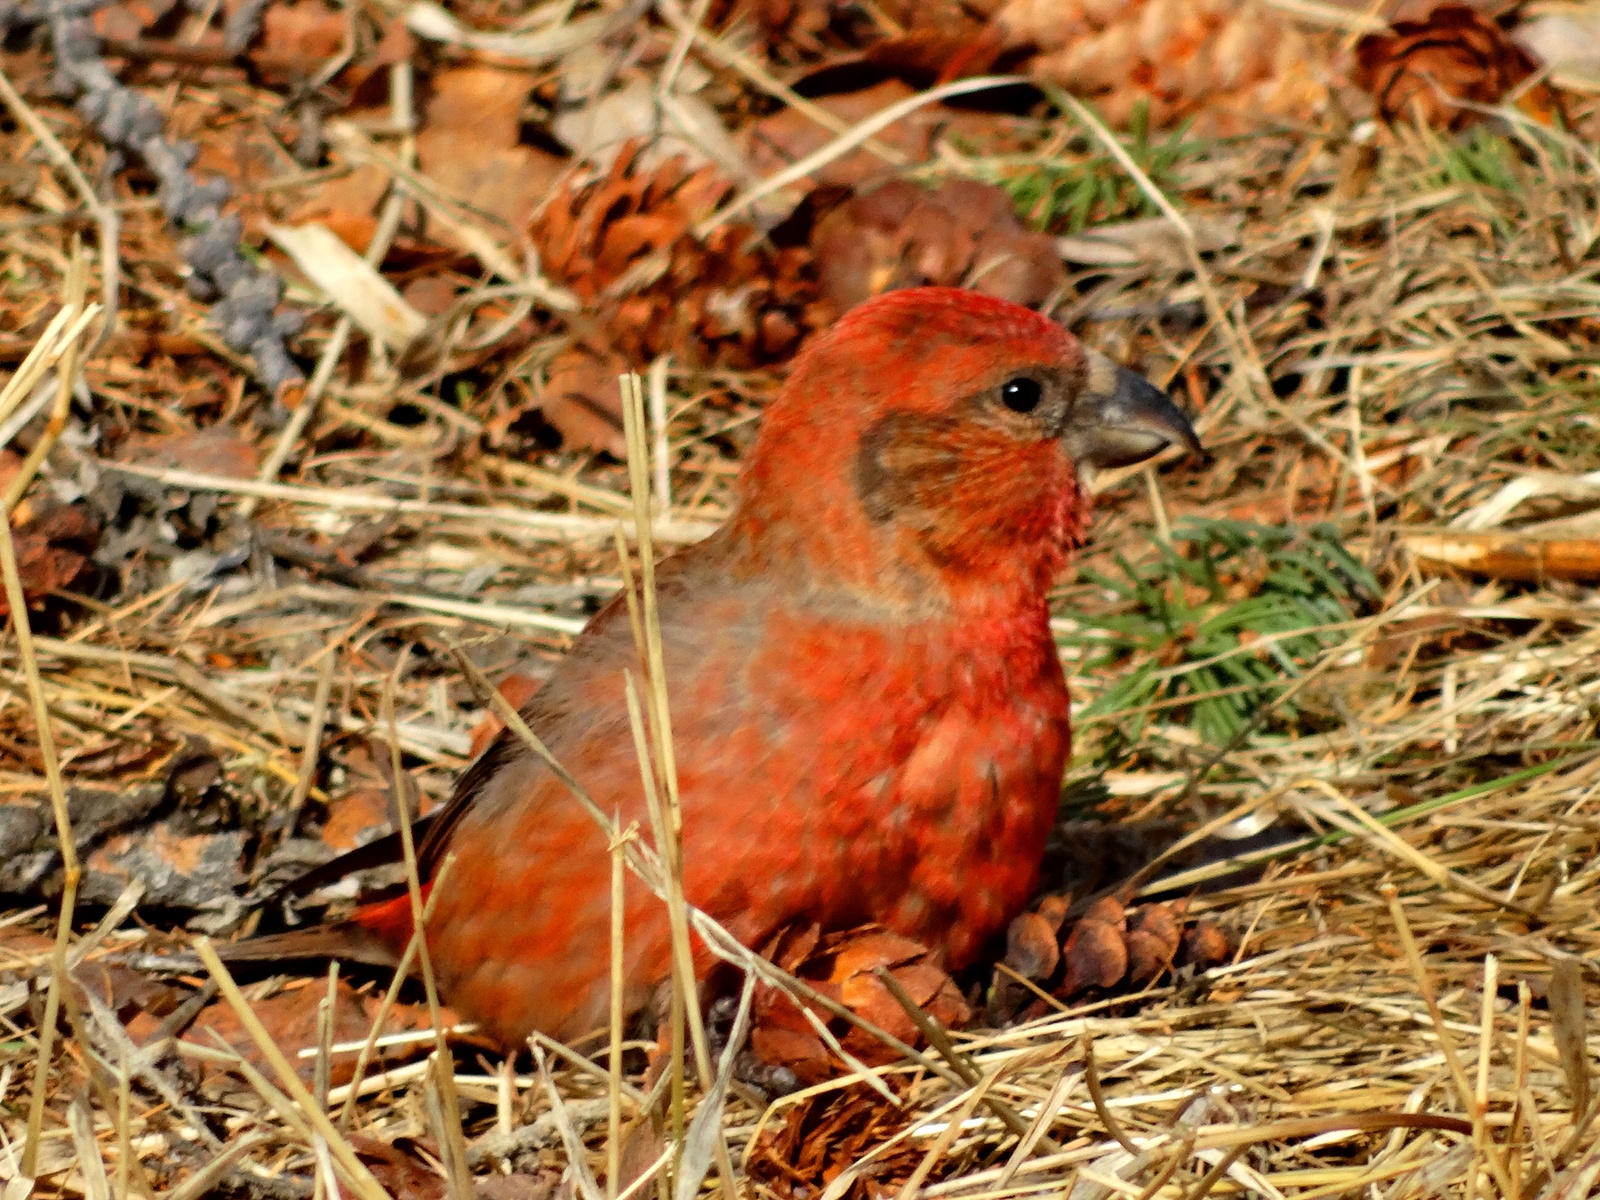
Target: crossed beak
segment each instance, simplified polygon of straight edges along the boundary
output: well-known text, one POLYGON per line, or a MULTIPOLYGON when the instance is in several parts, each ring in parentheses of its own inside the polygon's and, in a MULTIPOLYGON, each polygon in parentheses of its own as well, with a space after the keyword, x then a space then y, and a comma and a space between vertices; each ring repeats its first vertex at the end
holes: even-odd
POLYGON ((1169 446, 1180 443, 1193 453, 1203 450, 1191 423, 1165 393, 1139 375, 1090 350, 1087 384, 1069 413, 1062 438, 1075 461, 1100 469, 1128 466, 1149 458, 1169 446))

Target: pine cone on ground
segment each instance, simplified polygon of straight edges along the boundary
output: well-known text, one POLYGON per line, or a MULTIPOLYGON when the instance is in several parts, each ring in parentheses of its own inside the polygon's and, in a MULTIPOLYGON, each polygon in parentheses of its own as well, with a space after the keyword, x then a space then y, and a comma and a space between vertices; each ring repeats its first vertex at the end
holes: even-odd
POLYGON ((1200 133, 1216 135, 1248 129, 1276 116, 1304 119, 1319 110, 1328 92, 1332 36, 1304 34, 1290 22, 1256 0, 1006 0, 987 34, 999 49, 1034 48, 1037 53, 1025 69, 1034 77, 1054 82, 1095 103, 1113 127, 1127 127, 1139 103, 1147 103, 1150 123, 1161 128, 1194 116, 1200 133))
MULTIPOLYGON (((748 1177, 758 1185, 760 1195, 773 1194, 780 1200, 815 1200, 825 1194, 838 1196, 839 1200, 894 1200, 913 1176, 930 1185, 954 1169, 955 1156, 944 1156, 932 1172, 924 1175, 927 1147, 917 1138, 899 1136, 916 1117, 914 1109, 900 1100, 893 1101, 861 1082, 836 1089, 823 1089, 799 1099, 787 1108, 781 1126, 768 1125, 749 1150, 748 1177), (848 1185, 841 1191, 835 1185, 841 1181, 848 1185)), ((890 1074, 880 1084, 901 1097, 909 1090, 907 1077, 890 1074)))
MULTIPOLYGON (((1534 75, 1540 65, 1496 23, 1467 5, 1447 4, 1434 9, 1424 20, 1394 22, 1392 35, 1366 37, 1356 48, 1355 82, 1373 94, 1381 119, 1393 123, 1421 119, 1430 126, 1457 130, 1482 119, 1483 114, 1469 105, 1494 106, 1534 75)), ((1546 122, 1562 111, 1559 92, 1541 82, 1519 96, 1518 106, 1546 122)))
POLYGON ((1028 230, 1017 218, 1007 193, 992 185, 958 177, 930 190, 904 180, 893 180, 876 189, 862 191, 829 212, 818 223, 811 240, 823 292, 840 312, 886 290, 922 285, 963 286, 1028 306, 1038 306, 1066 284, 1066 273, 1052 238, 1028 230))
POLYGON ((691 170, 680 157, 649 166, 637 142, 619 154, 603 178, 568 186, 533 223, 530 233, 548 275, 574 292, 587 306, 578 344, 553 361, 541 402, 546 418, 572 442, 614 450, 620 447, 619 401, 614 378, 619 371, 640 368, 665 353, 690 366, 749 369, 787 360, 807 334, 827 323, 831 312, 820 303, 809 252, 802 248, 776 249, 748 224, 723 223, 702 240, 692 230, 734 190, 732 184, 711 165, 691 170))
POLYGON ((1018 915, 1009 927, 1003 968, 997 968, 987 1004, 989 1018, 999 1023, 1041 1015, 1047 1008, 1038 993, 1046 991, 1065 1001, 1091 994, 1137 990, 1149 986, 1174 966, 1203 970, 1224 962, 1229 951, 1228 939, 1219 927, 1207 920, 1186 921, 1187 901, 1148 903, 1131 910, 1117 896, 1105 896, 1088 907, 1077 920, 1067 925, 1071 897, 1053 894, 1042 898, 1033 910, 1018 915))
MULTIPOLYGON (((792 927, 781 932, 763 949, 763 955, 831 999, 910 1045, 920 1044, 922 1035, 879 972, 886 972, 910 1000, 944 1028, 964 1026, 972 1016, 960 991, 926 946, 876 925, 867 925, 824 936, 817 927, 792 927)), ((765 1065, 788 1068, 802 1083, 815 1083, 844 1069, 787 993, 764 983, 756 987, 750 1050, 765 1065)), ((846 1051, 869 1064, 892 1062, 899 1056, 886 1045, 820 1008, 812 1010, 835 1034, 846 1051)))

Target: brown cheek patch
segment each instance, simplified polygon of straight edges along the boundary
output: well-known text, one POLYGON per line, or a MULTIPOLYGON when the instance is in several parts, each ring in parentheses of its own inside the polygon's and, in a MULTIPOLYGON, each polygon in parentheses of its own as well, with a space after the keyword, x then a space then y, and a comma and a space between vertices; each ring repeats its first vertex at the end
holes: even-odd
POLYGON ((869 518, 880 525, 895 516, 915 519, 917 509, 926 507, 940 485, 954 486, 960 472, 962 424, 953 418, 897 413, 882 417, 863 434, 857 456, 855 474, 856 491, 869 518))
POLYGON ((1050 537, 1058 514, 1051 498, 1070 481, 1070 467, 1060 446, 1050 439, 1020 440, 1009 431, 970 417, 931 417, 912 414, 892 414, 877 422, 862 439, 855 475, 858 494, 869 519, 881 524, 893 519, 916 532, 930 555, 951 566, 959 562, 975 531, 984 530, 986 541, 1004 543, 1050 537))

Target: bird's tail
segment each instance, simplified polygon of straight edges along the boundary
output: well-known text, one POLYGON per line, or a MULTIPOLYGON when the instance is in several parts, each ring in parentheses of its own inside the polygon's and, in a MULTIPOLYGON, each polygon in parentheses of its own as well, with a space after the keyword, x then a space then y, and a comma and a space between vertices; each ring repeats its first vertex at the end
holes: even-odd
MULTIPOLYGON (((404 892, 393 898, 364 905, 346 919, 248 939, 217 947, 226 962, 258 962, 333 959, 379 966, 397 966, 413 929, 410 895, 404 892)), ((431 884, 423 885, 424 900, 431 884)))

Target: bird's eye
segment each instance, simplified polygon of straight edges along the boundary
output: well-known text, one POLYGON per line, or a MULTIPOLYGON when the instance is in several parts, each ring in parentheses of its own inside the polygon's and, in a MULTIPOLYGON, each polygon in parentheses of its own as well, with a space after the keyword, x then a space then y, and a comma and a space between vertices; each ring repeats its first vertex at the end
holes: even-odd
POLYGON ((1001 398, 1006 407, 1018 413, 1029 413, 1037 407, 1042 398, 1042 387, 1036 380, 1022 375, 1006 381, 1001 387, 1001 398))

